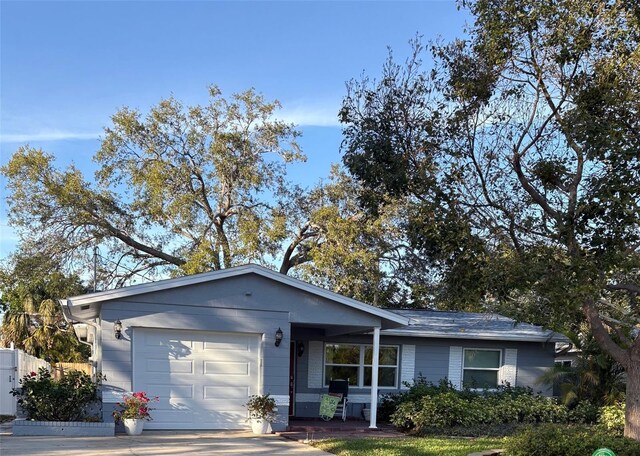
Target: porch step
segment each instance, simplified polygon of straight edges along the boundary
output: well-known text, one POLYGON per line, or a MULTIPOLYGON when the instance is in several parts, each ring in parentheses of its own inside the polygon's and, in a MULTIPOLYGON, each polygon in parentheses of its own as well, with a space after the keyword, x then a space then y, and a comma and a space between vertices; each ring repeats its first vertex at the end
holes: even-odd
POLYGON ((348 420, 345 422, 338 420, 325 422, 312 421, 308 423, 300 422, 290 423, 289 432, 373 432, 387 430, 384 428, 370 429, 368 423, 364 421, 352 421, 348 420))
POLYGON ((334 425, 318 426, 290 426, 289 429, 290 432, 338 432, 342 431, 345 432, 362 432, 375 431, 375 429, 363 428, 347 427, 343 427, 338 424, 334 425))

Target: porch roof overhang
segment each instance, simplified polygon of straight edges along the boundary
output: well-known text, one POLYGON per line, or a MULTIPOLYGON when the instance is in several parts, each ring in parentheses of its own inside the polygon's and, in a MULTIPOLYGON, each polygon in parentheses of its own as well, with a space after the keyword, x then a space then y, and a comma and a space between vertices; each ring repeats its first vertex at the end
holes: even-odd
POLYGON ((362 312, 380 319, 380 327, 385 328, 396 328, 406 325, 410 322, 408 317, 355 300, 255 264, 250 264, 232 268, 193 275, 163 280, 116 289, 86 294, 59 300, 65 317, 69 321, 86 321, 96 319, 100 314, 102 304, 109 301, 193 285, 249 274, 254 274, 268 279, 320 297, 362 312))

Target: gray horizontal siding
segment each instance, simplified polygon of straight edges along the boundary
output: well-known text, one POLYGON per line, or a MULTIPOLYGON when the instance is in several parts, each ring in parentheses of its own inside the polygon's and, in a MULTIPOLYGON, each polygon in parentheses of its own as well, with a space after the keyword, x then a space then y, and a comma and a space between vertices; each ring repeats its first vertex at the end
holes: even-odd
MULTIPOLYGON (((466 348, 474 348, 517 349, 517 386, 530 387, 545 394, 550 395, 550 390, 543 385, 539 385, 535 382, 545 370, 553 365, 555 344, 551 343, 530 342, 508 342, 456 339, 437 339, 390 337, 382 336, 380 344, 385 345, 399 345, 402 351, 402 345, 415 345, 415 365, 414 378, 422 377, 427 381, 436 384, 448 376, 450 346, 454 345, 466 348)), ((303 356, 297 359, 296 376, 296 394, 300 394, 306 398, 313 394, 321 394, 326 393, 326 388, 308 388, 309 359, 307 350, 303 356)), ((308 349, 310 340, 317 340, 325 342, 372 344, 372 336, 360 336, 325 338, 314 335, 309 339, 304 339, 304 333, 297 333, 298 340, 303 342, 308 349)), ((319 405, 315 402, 308 402, 296 401, 296 416, 317 416, 319 405)), ((370 394, 370 389, 349 388, 349 396, 361 396, 370 394)), ((351 403, 350 416, 359 416, 362 404, 351 403)), ((400 390, 381 389, 380 394, 397 392, 400 390)))
POLYGON ((546 395, 552 395, 552 388, 548 385, 539 384, 538 380, 543 373, 554 365, 555 348, 553 343, 545 344, 541 343, 522 344, 519 349, 518 353, 517 376, 517 385, 529 387, 533 388, 535 392, 540 392, 546 395))
MULTIPOLYGON (((191 306, 223 309, 232 314, 234 309, 248 310, 253 309, 263 312, 288 312, 291 323, 306 323, 335 325, 338 321, 340 325, 371 326, 380 325, 380 318, 316 295, 268 279, 254 274, 226 278, 215 281, 155 292, 136 296, 134 301, 139 303, 162 304, 176 307, 180 309, 191 306)), ((114 306, 117 301, 113 301, 109 306, 114 306)), ((125 302, 126 298, 120 301, 125 302)))

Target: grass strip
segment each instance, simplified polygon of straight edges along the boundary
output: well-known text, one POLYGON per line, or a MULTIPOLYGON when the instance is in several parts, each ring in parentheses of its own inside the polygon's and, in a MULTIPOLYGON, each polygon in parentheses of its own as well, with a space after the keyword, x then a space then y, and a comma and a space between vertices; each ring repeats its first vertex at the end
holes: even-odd
POLYGON ((432 437, 409 437, 407 438, 372 438, 350 439, 328 439, 315 442, 314 446, 325 451, 341 456, 467 456, 469 453, 503 447, 503 439, 492 437, 466 438, 432 437))

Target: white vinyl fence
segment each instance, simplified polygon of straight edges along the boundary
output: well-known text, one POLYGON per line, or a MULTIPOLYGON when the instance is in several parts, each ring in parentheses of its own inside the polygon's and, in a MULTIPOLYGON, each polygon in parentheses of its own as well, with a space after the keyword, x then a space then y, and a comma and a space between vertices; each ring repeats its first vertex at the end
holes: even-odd
POLYGON ((21 350, 15 349, 0 348, 0 415, 16 415, 16 398, 10 393, 12 389, 20 386, 19 380, 25 375, 31 372, 38 372, 40 367, 44 367, 51 372, 51 367, 49 363, 43 360, 27 354, 21 350))

